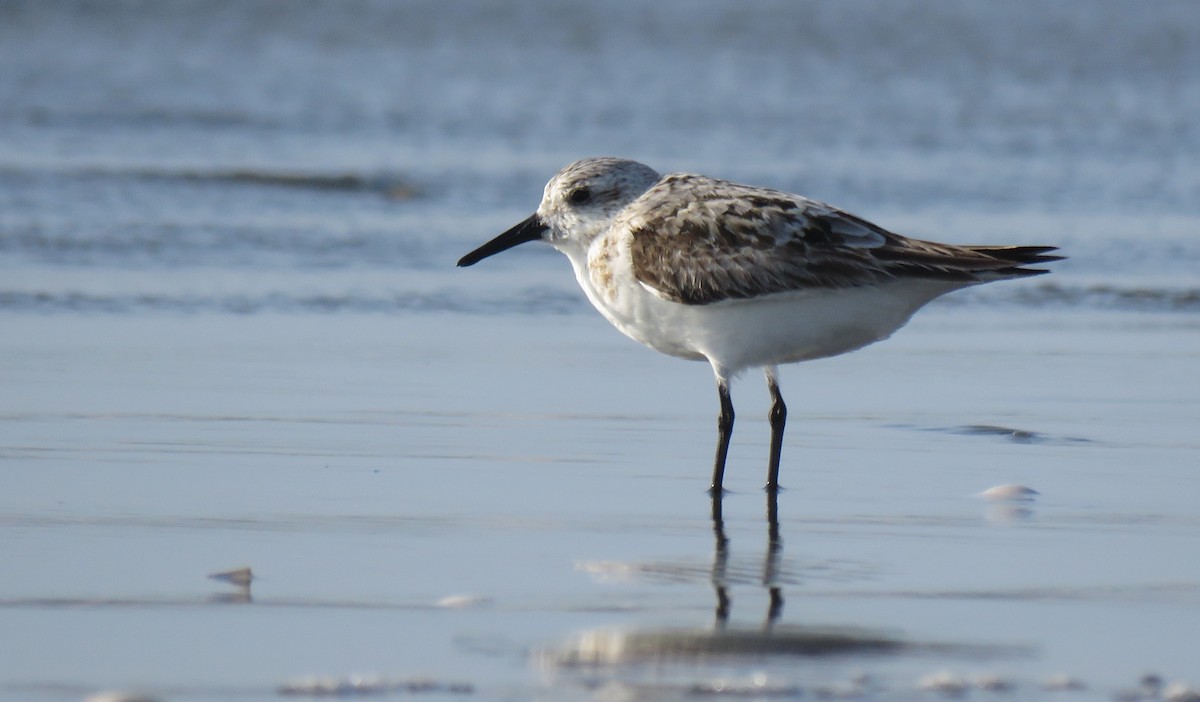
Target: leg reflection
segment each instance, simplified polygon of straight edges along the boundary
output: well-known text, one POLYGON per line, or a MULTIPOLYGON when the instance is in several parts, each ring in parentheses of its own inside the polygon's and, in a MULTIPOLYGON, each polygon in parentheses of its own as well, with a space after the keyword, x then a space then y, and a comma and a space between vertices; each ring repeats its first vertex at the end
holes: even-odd
POLYGON ((763 571, 763 584, 769 591, 769 606, 766 619, 764 623, 764 628, 770 630, 781 615, 784 604, 781 588, 778 583, 778 568, 782 545, 778 520, 777 491, 767 491, 767 508, 768 542, 763 571))
POLYGON ((719 630, 725 627, 730 609, 731 601, 728 595, 727 582, 728 550, 728 541, 724 527, 722 507, 722 497, 719 491, 712 494, 712 517, 715 542, 711 581, 713 585, 717 601, 715 613, 715 627, 719 630))
MULTIPOLYGON (((782 542, 778 518, 777 492, 771 491, 767 493, 767 512, 768 542, 763 564, 761 581, 769 596, 769 603, 763 626, 764 630, 771 630, 782 614, 784 603, 781 587, 778 582, 779 563, 782 551, 782 542)), ((732 600, 729 593, 728 578, 729 543, 723 519, 723 503, 721 494, 713 494, 711 508, 714 539, 714 555, 711 573, 711 580, 716 598, 715 619, 715 629, 724 630, 730 615, 732 600)))

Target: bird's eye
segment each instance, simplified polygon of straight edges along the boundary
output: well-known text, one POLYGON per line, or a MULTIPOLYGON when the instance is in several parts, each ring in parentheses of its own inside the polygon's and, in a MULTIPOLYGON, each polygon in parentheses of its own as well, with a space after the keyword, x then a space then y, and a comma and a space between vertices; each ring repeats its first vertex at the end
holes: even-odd
POLYGON ((580 205, 589 201, 591 197, 591 193, 589 189, 585 187, 579 187, 571 191, 568 195, 568 203, 575 205, 580 205))

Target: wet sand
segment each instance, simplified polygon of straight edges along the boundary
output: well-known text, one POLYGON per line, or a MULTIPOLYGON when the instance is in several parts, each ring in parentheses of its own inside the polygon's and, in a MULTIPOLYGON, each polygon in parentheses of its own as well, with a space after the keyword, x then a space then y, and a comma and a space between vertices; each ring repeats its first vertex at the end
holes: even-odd
POLYGON ((1107 699, 1151 670, 1168 679, 1200 679, 1193 644, 1200 622, 1200 521, 1195 506, 1197 324, 1188 315, 941 305, 927 311, 889 342, 846 357, 786 368, 781 379, 791 409, 777 516, 778 543, 772 548, 762 484, 766 452, 766 392, 760 377, 748 375, 733 388, 738 414, 721 523, 715 526, 705 492, 717 404, 708 368, 641 350, 593 315, 311 315, 90 317, 67 314, 9 317, 0 351, 0 457, 4 463, 0 545, 0 700, 73 700, 100 689, 141 690, 163 699, 267 699, 339 684, 347 691, 485 699, 681 699, 703 694, 755 699, 854 691, 882 700, 939 695, 917 689, 921 678, 943 671, 970 684, 989 674, 1018 687, 1021 699, 1107 699), (975 494, 1008 482, 1037 489, 1034 501, 996 504, 975 494), (1040 684, 1059 673, 1085 681, 1088 691, 1045 692, 1040 684), (245 565, 254 572, 247 588, 205 577, 245 565))

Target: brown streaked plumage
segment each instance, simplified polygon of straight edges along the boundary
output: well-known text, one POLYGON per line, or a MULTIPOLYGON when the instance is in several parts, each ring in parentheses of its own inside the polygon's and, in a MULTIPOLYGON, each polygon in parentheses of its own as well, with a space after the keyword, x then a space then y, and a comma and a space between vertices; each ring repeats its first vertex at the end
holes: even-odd
POLYGON ((1022 267, 1060 259, 1047 254, 1054 246, 957 246, 902 237, 838 209, 799 196, 695 175, 668 175, 647 191, 629 207, 630 250, 634 276, 666 299, 686 304, 706 304, 732 299, 749 299, 776 293, 806 289, 855 287, 908 278, 974 282, 1038 275, 1049 271, 1022 267))

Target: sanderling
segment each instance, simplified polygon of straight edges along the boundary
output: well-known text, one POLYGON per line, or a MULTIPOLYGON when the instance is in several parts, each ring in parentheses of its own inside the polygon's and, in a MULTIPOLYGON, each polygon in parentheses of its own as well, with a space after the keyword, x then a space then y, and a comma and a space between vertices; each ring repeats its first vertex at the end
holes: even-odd
POLYGON ((734 415, 729 386, 731 378, 746 368, 763 367, 773 404, 770 411, 771 441, 766 490, 776 492, 786 412, 777 379, 777 365, 846 353, 888 337, 930 300, 959 288, 999 280, 1015 279, 1049 272, 1025 266, 1057 260, 1052 246, 957 246, 903 237, 834 207, 796 195, 692 174, 661 175, 642 163, 614 158, 589 158, 567 165, 547 183, 540 206, 532 216, 458 260, 458 266, 466 266, 525 242, 545 241, 567 256, 588 299, 622 333, 658 351, 681 358, 708 361, 716 375, 720 404, 718 440, 710 491, 720 496, 734 415))

